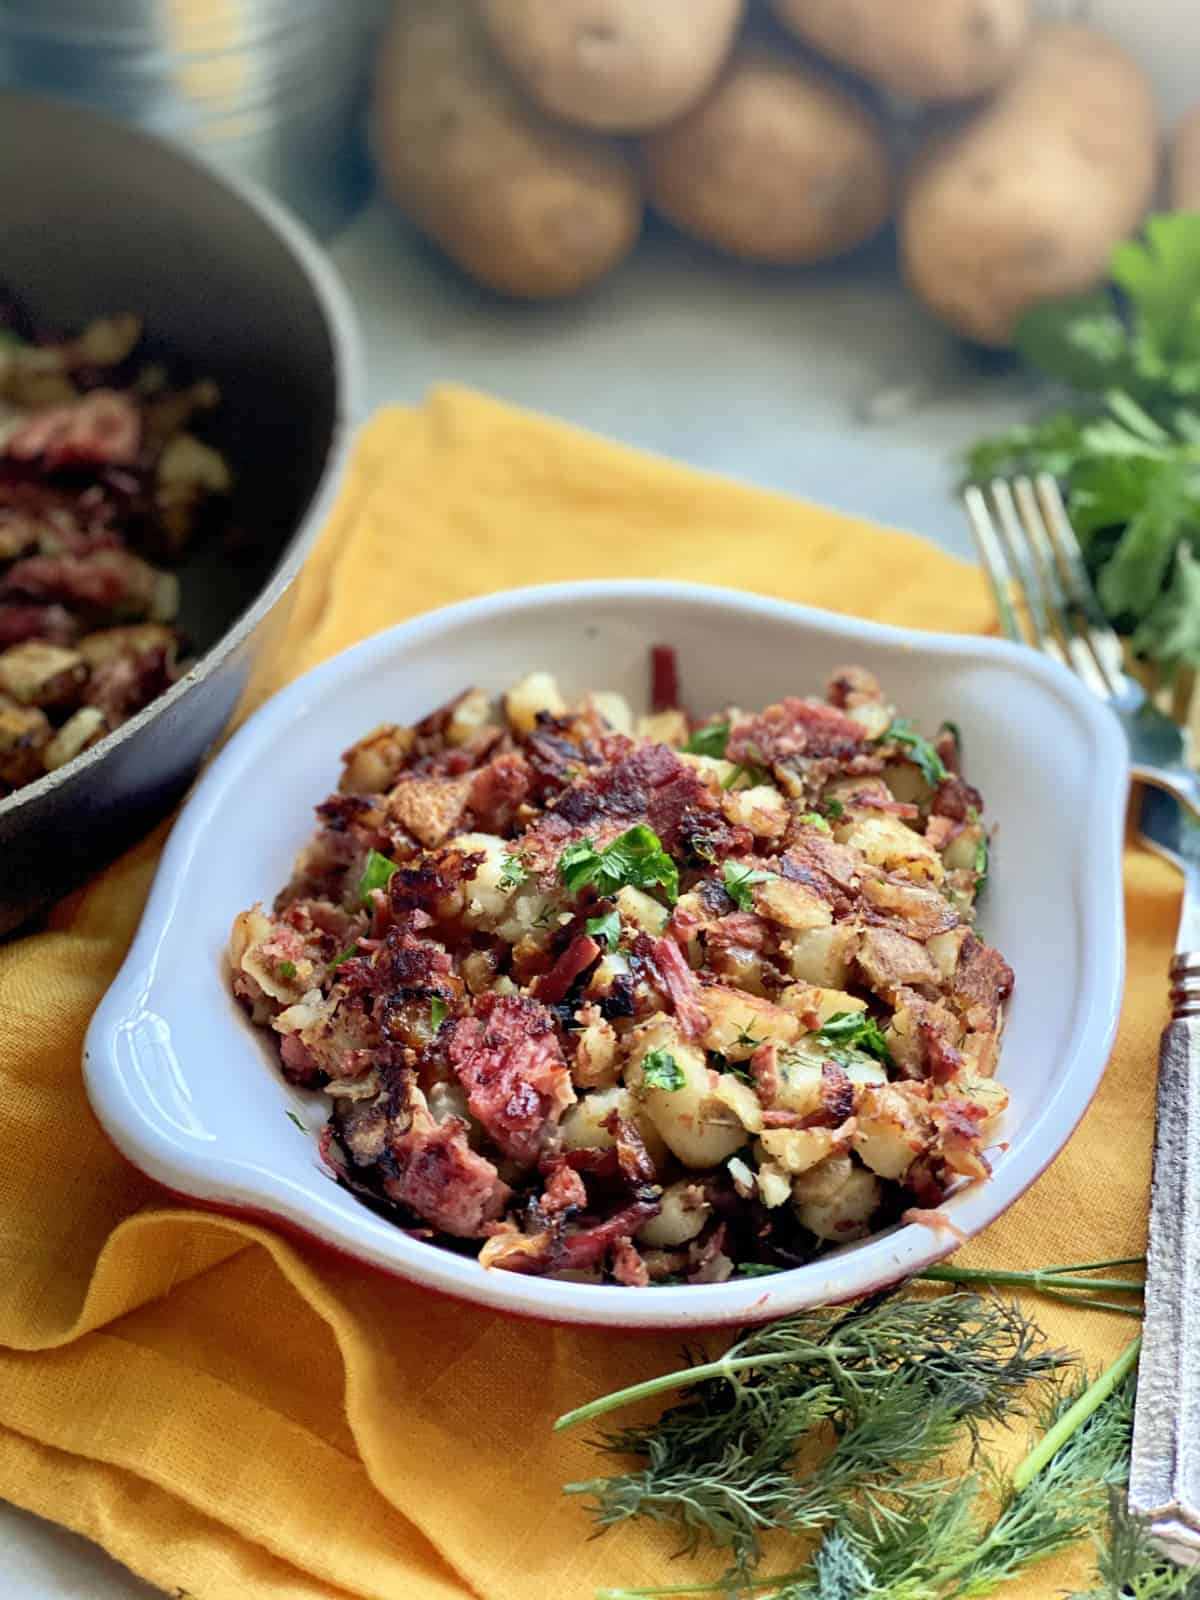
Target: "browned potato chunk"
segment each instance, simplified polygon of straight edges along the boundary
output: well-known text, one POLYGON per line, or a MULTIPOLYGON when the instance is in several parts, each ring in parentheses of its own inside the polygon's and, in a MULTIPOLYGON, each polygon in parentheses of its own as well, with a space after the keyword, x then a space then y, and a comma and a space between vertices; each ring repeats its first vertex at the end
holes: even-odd
POLYGON ((64 706, 76 701, 87 675, 87 667, 80 652, 31 638, 0 653, 0 691, 23 705, 35 705, 47 708, 64 706))

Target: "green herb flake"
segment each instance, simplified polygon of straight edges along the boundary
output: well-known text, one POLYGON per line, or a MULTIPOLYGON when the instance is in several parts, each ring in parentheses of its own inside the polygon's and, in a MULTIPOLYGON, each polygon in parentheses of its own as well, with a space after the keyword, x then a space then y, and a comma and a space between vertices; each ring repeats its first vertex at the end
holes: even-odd
POLYGON ((430 1001, 430 1024, 432 1031, 436 1033, 445 1020, 448 1013, 448 1004, 444 997, 435 994, 430 1001))
POLYGON ((897 744, 906 752, 907 758, 918 767, 926 781, 931 787, 935 787, 947 778, 947 773, 943 763, 932 743, 919 734, 910 722, 904 719, 895 719, 877 742, 897 744))
POLYGON ((644 1085, 649 1088, 671 1091, 676 1091, 684 1087, 686 1082, 685 1074, 673 1055, 667 1049, 661 1048, 648 1052, 642 1059, 641 1065, 644 1085))
POLYGON ((815 827, 825 832, 831 832, 830 824, 826 817, 817 812, 811 811, 801 814, 798 820, 804 824, 815 827))
POLYGON ((727 892, 741 911, 751 911, 753 903, 753 887, 758 884, 777 880, 779 875, 768 871, 739 866, 731 862, 726 862, 724 869, 724 886, 727 892))
POLYGON ((499 888, 504 891, 512 891, 521 886, 530 876, 529 870, 520 857, 506 853, 504 858, 501 872, 497 882, 499 888))
POLYGON ((608 951, 616 950, 621 936, 621 923, 618 911, 614 908, 607 913, 588 919, 585 924, 585 932, 595 939, 608 951))
POLYGON ((866 1012, 854 1011, 835 1013, 816 1032, 815 1037, 823 1043, 844 1048, 852 1048, 872 1056, 890 1066, 891 1058, 886 1041, 877 1021, 866 1012))
POLYGON ((280 962, 277 969, 278 975, 286 981, 290 981, 296 977, 297 969, 295 963, 289 960, 285 960, 280 962))
POLYGON ((976 878, 975 889, 976 895, 982 892, 987 883, 989 874, 990 846, 987 832, 982 832, 976 847, 973 865, 976 878))
POLYGON ((289 1120, 303 1133, 307 1135, 309 1130, 304 1123, 292 1109, 288 1108, 285 1113, 289 1120))
POLYGON ((743 763, 736 766, 731 774, 724 779, 721 786, 723 790, 730 791, 744 778, 748 787, 753 788, 768 784, 771 779, 771 772, 764 767, 751 763, 743 763))
POLYGON ((359 956, 361 952, 357 943, 353 943, 337 954, 329 964, 329 970, 332 971, 349 959, 359 956))
POLYGON ((684 752, 716 759, 724 759, 731 728, 728 721, 710 724, 695 731, 682 747, 684 752))
POLYGON ((947 719, 942 721, 938 730, 939 735, 948 732, 961 752, 963 743, 960 726, 955 722, 947 719))
POLYGON ((648 889, 660 886, 671 904, 678 898, 679 886, 678 870, 655 833, 644 824, 637 824, 599 851, 591 840, 581 840, 566 847, 559 858, 559 875, 566 888, 575 894, 590 884, 600 896, 607 896, 626 886, 648 889))
POLYGON ((358 890, 359 896, 365 906, 369 909, 372 903, 372 895, 375 890, 386 888, 398 865, 373 848, 369 852, 365 866, 359 881, 358 890))
POLYGON ((745 1278, 761 1277, 776 1274, 784 1269, 778 1266, 756 1262, 741 1262, 735 1268, 736 1275, 745 1278))
POLYGON ((830 819, 837 820, 843 817, 845 813, 845 807, 841 801, 836 798, 829 798, 823 802, 825 815, 830 819))

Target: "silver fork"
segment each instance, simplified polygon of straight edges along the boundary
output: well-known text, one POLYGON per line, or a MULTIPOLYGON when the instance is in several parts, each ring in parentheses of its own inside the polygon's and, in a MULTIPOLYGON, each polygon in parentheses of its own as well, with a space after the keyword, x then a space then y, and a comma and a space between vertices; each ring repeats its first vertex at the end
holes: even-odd
POLYGON ((1145 1521, 1163 1550, 1184 1565, 1200 1564, 1200 814, 1197 776, 1183 766, 1188 744, 1178 727, 1154 708, 1122 669, 1121 644, 1102 615, 1054 479, 1043 475, 966 490, 967 511, 1004 630, 1015 642, 1033 644, 1075 671, 1119 715, 1129 740, 1138 832, 1146 843, 1173 862, 1184 875, 1183 909, 1170 977, 1171 1016, 1161 1038, 1143 1327, 1128 1495, 1131 1513, 1145 1521), (1028 619, 1028 635, 1010 598, 1015 589, 1028 619))

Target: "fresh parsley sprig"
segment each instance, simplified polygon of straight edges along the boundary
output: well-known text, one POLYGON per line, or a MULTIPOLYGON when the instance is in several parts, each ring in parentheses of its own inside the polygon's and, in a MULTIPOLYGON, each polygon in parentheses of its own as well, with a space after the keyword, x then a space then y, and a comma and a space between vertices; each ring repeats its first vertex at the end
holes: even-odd
POLYGON ((641 1060, 642 1082, 646 1087, 674 1092, 683 1088, 686 1082, 685 1074, 673 1054, 665 1048, 659 1048, 646 1053, 641 1060))
POLYGON ((637 824, 599 851, 591 840, 581 840, 567 846, 559 857, 559 876, 565 887, 574 894, 590 884, 600 896, 607 896, 626 886, 648 889, 660 886, 671 904, 679 897, 679 870, 665 850, 659 837, 646 824, 637 824))
POLYGON ((682 746, 683 752, 719 759, 724 758, 731 729, 731 725, 727 720, 707 725, 696 730, 682 746))
POLYGON ((919 734, 910 721, 903 719, 894 719, 881 737, 878 743, 899 745, 906 752, 906 757, 916 765, 929 785, 935 787, 947 778, 946 769, 935 747, 930 741, 919 734))
MULTIPOLYGON (((820 1041, 843 1050, 853 1049, 870 1055, 886 1065, 891 1065, 891 1055, 884 1035, 876 1019, 864 1011, 836 1012, 816 1031, 815 1037, 820 1041)), ((833 1053, 836 1059, 839 1051, 835 1048, 833 1053)))
POLYGON ((756 885, 776 880, 779 875, 770 871, 741 866, 731 862, 725 862, 723 876, 725 890, 741 911, 750 911, 753 907, 753 889, 756 885))
POLYGON ((386 888, 391 878, 398 869, 397 864, 372 847, 369 851, 358 885, 358 895, 363 904, 371 908, 373 890, 386 888))

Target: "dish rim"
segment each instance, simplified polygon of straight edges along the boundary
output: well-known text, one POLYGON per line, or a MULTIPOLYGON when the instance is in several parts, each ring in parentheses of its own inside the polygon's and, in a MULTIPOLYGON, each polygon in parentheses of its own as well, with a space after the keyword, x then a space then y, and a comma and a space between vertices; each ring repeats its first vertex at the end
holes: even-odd
POLYGON ((333 263, 311 231, 258 183, 247 177, 219 170, 167 136, 123 122, 75 102, 48 94, 14 93, 7 98, 53 107, 56 115, 74 116, 83 126, 101 124, 109 134, 125 135, 135 143, 145 143, 232 195, 278 237, 310 287, 328 331, 331 352, 335 405, 322 473, 308 505, 296 523, 269 578, 251 602, 171 687, 97 742, 62 765, 0 799, 0 820, 36 803, 99 762, 155 718, 170 709, 197 683, 213 674, 248 639, 294 581, 326 523, 344 474, 350 435, 366 391, 366 368, 361 332, 347 292, 333 263))
POLYGON ((960 1245, 955 1233, 925 1224, 905 1223, 801 1267, 767 1278, 730 1279, 727 1283, 654 1287, 644 1292, 480 1269, 474 1258, 415 1240, 364 1206, 351 1216, 320 1215, 308 1192, 260 1166, 179 1146, 151 1123, 129 1093, 112 1042, 149 995, 158 952, 179 910, 183 888, 197 868, 209 814, 246 775, 259 743, 314 701, 336 693, 363 670, 463 623, 485 627, 498 614, 571 602, 638 600, 697 604, 900 650, 958 659, 997 662, 1025 676, 1076 713, 1090 758, 1086 811, 1075 820, 1090 842, 1093 871, 1081 878, 1081 926, 1102 931, 1090 946, 1072 1002, 1083 1019, 1062 1080, 1037 1113, 1018 1151, 1008 1154, 988 1183, 957 1191, 942 1208, 968 1238, 1000 1217, 1062 1151, 1094 1096, 1106 1066, 1119 1019, 1124 968, 1121 850, 1127 759, 1123 736, 1111 712, 1064 668, 1027 648, 986 636, 925 633, 731 589, 666 580, 609 580, 533 586, 459 602, 396 624, 338 653, 280 690, 242 726, 202 776, 171 833, 132 947, 89 1026, 84 1053, 85 1082, 93 1110, 109 1138, 133 1164, 173 1193, 205 1207, 265 1219, 418 1285, 490 1309, 558 1322, 619 1328, 680 1329, 764 1320, 817 1304, 856 1298, 934 1264, 960 1245))

